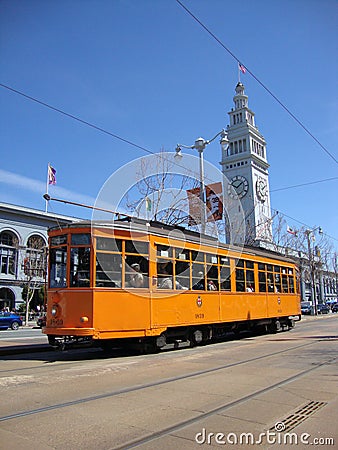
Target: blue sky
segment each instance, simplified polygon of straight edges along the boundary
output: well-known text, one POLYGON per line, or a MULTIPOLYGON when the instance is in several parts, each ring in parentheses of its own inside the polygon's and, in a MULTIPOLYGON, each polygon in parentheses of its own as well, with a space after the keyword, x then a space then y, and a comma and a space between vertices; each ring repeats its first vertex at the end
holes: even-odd
MULTIPOLYGON (((227 125, 238 75, 236 61, 191 18, 175 0, 2 0, 0 4, 0 27, 1 83, 40 100, 154 152, 161 150, 174 151, 177 142, 191 144, 200 136, 209 139, 227 125)), ((333 156, 338 159, 337 33, 338 3, 334 0, 233 1, 217 0, 183 0, 184 4, 290 109, 333 156)), ((0 87, 0 127, 2 162, 0 169, 0 201, 42 209, 47 163, 51 162, 57 170, 57 186, 50 189, 50 194, 76 201, 91 202, 109 176, 129 161, 147 155, 144 151, 71 119, 0 87)), ((256 124, 267 141, 272 208, 289 216, 288 223, 293 227, 321 225, 325 232, 337 240, 337 179, 287 190, 277 190, 285 187, 338 177, 337 163, 301 128, 248 73, 242 76, 251 109, 256 113, 256 124)), ((220 146, 216 141, 205 149, 205 158, 217 167, 221 157, 220 146)), ((84 215, 83 211, 53 202, 51 211, 72 215, 84 215)))

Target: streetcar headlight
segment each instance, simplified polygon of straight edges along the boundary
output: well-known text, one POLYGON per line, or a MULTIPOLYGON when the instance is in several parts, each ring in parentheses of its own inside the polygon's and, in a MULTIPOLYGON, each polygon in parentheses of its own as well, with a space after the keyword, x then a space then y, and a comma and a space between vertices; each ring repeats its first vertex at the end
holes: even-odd
POLYGON ((83 323, 89 322, 87 321, 89 320, 88 317, 84 316, 80 318, 80 321, 83 323))
POLYGON ((54 318, 57 314, 58 310, 57 305, 53 305, 51 310, 51 314, 54 318))

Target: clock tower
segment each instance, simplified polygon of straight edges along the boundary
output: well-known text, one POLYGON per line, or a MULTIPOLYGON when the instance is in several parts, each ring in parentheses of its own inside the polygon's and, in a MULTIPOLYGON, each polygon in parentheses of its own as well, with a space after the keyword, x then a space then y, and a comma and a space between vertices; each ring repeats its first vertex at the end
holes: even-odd
POLYGON ((230 123, 227 128, 228 147, 222 149, 222 171, 229 182, 227 188, 229 199, 237 197, 241 202, 245 217, 246 243, 267 247, 272 238, 271 215, 268 173, 269 166, 266 155, 266 143, 255 124, 255 114, 248 108, 248 98, 244 91, 244 85, 239 81, 235 89, 234 106, 229 113, 230 123))

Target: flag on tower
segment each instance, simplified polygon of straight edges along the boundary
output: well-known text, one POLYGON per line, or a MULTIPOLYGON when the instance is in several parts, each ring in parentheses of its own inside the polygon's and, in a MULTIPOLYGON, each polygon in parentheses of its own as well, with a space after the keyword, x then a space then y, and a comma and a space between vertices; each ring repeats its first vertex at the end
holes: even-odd
POLYGON ((49 164, 48 165, 48 184, 51 185, 55 185, 56 183, 56 169, 54 168, 49 164))
POLYGON ((244 74, 246 73, 246 69, 245 66, 240 63, 238 63, 238 67, 240 71, 244 74))

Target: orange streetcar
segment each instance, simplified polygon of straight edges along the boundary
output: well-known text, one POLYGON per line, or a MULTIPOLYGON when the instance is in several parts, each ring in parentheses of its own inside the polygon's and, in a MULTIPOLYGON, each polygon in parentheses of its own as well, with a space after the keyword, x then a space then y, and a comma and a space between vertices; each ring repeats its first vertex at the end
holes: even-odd
POLYGON ((51 229, 49 233, 49 271, 46 325, 43 329, 51 345, 63 347, 69 344, 97 344, 105 348, 123 345, 136 347, 148 351, 154 351, 166 345, 186 341, 193 345, 204 343, 223 336, 230 331, 235 332, 259 327, 270 333, 292 328, 295 320, 300 320, 300 298, 297 287, 296 267, 293 261, 275 253, 256 248, 229 246, 209 237, 177 227, 173 227, 159 223, 130 219, 98 223, 82 222, 51 229))

